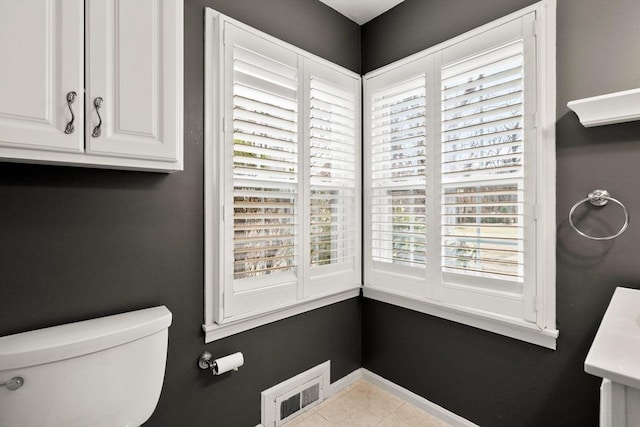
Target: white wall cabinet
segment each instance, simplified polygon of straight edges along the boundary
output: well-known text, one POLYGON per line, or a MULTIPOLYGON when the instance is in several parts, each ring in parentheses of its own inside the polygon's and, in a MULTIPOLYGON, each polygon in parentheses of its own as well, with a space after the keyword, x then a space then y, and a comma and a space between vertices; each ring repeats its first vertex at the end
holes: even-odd
POLYGON ((171 172, 183 169, 183 0, 2 0, 0 4, 0 52, 2 59, 0 70, 0 160, 8 161, 171 172))

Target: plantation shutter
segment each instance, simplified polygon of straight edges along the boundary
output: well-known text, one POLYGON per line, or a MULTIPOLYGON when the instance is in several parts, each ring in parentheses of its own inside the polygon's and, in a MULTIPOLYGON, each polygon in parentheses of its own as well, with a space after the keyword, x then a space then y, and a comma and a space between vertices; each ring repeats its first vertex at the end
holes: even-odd
POLYGON ((519 282, 523 281, 523 187, 524 181, 523 118, 523 45, 521 40, 510 43, 471 59, 442 68, 442 180, 443 198, 442 221, 443 271, 519 282))
POLYGON ((230 282, 232 286, 225 296, 225 316, 232 316, 280 305, 296 298, 297 274, 300 247, 299 240, 300 181, 298 113, 298 60, 296 54, 233 26, 227 26, 225 47, 231 83, 230 110, 232 131, 226 141, 232 148, 232 227, 229 231, 232 242, 233 254, 230 282))
POLYGON ((428 255, 427 239, 434 239, 433 230, 428 225, 427 181, 431 173, 427 168, 427 162, 431 159, 429 139, 434 132, 428 130, 431 118, 429 114, 427 71, 429 62, 422 60, 410 65, 407 70, 370 78, 365 87, 368 104, 365 113, 365 127, 368 133, 367 147, 368 151, 368 190, 367 200, 369 205, 366 246, 369 253, 367 261, 370 265, 371 273, 367 278, 367 284, 377 287, 398 290, 406 294, 425 296, 424 276, 428 255))
POLYGON ((365 75, 363 103, 365 208, 364 296, 370 298, 555 348, 555 317, 548 309, 554 305, 555 264, 553 239, 555 228, 553 197, 555 172, 553 118, 555 99, 553 10, 545 2, 505 17, 365 75), (539 97, 550 100, 543 104, 539 97))
POLYGON ((338 289, 359 286, 360 278, 360 173, 360 138, 359 121, 360 99, 360 80, 311 61, 305 61, 305 67, 307 72, 309 96, 308 105, 309 167, 309 258, 311 282, 310 293, 324 293, 338 289))
POLYGON ((465 48, 456 46, 442 53, 443 61, 440 68, 441 136, 440 180, 441 184, 441 269, 444 283, 443 300, 509 314, 522 318, 525 278, 532 283, 534 257, 533 210, 535 189, 534 168, 530 166, 535 162, 535 140, 531 131, 534 104, 528 98, 534 99, 535 87, 529 84, 535 58, 525 56, 525 49, 532 41, 523 28, 533 28, 531 15, 495 29, 476 39, 473 54, 455 52, 465 48), (495 293, 485 301, 472 292, 468 293, 455 285, 477 288, 487 295, 495 293), (498 293, 509 296, 512 302, 495 307, 493 301, 498 293))
POLYGON ((413 266, 425 264, 425 164, 426 160, 425 147, 425 76, 421 75, 405 82, 378 91, 373 94, 371 113, 372 117, 372 146, 371 169, 373 217, 372 222, 372 235, 373 257, 375 261, 413 266))

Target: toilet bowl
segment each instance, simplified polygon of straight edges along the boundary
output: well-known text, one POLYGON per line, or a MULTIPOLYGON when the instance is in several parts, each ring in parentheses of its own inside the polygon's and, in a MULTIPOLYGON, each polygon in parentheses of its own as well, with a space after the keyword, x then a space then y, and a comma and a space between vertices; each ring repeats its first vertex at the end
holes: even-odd
POLYGON ((164 377, 167 351, 168 331, 172 318, 171 313, 164 305, 142 310, 0 337, 0 422, 0 427, 134 427, 146 422, 155 410, 160 394, 164 377))

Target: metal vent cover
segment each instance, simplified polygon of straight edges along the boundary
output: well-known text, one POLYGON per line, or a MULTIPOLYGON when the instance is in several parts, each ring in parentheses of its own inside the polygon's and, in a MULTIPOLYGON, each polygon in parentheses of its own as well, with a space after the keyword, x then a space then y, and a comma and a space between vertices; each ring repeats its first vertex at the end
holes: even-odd
POLYGON ((262 401, 262 426, 267 427, 276 427, 281 425, 323 401, 326 395, 330 382, 330 361, 327 361, 266 390, 261 393, 262 401))

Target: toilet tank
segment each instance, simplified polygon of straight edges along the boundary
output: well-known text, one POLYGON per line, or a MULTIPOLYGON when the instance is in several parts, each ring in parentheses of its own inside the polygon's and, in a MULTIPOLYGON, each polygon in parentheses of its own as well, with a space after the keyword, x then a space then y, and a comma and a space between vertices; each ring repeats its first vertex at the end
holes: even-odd
POLYGON ((25 382, 13 391, 6 386, 0 386, 0 427, 131 427, 141 425, 151 416, 158 402, 164 378, 167 351, 168 331, 172 318, 171 312, 164 306, 157 307, 0 337, 0 385, 18 377, 25 382))

